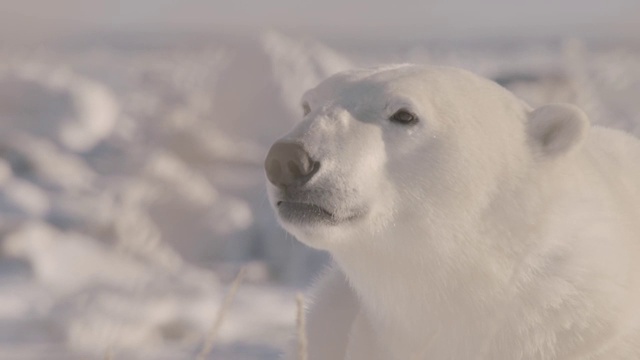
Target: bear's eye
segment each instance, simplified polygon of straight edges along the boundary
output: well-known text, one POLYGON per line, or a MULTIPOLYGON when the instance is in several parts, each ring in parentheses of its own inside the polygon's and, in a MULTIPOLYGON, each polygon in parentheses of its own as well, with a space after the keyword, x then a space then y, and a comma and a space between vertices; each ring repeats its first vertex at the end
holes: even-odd
POLYGON ((390 117, 390 121, 401 124, 406 125, 414 124, 418 121, 418 117, 412 113, 404 109, 400 109, 390 117))
POLYGON ((307 102, 305 102, 302 104, 303 114, 304 116, 308 115, 310 112, 311 111, 310 106, 307 102))

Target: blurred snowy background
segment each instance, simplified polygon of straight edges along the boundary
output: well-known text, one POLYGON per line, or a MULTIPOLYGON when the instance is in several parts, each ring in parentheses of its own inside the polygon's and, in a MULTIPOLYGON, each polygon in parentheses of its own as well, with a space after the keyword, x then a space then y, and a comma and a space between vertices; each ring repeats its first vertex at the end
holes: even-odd
POLYGON ((147 0, 111 1, 62 0, 54 2, 5 0, 0 6, 0 359, 195 359, 231 280, 242 265, 249 269, 222 329, 210 359, 275 359, 293 329, 296 291, 304 288, 327 261, 326 255, 305 248, 278 228, 265 195, 262 161, 271 143, 301 118, 298 102, 302 92, 330 74, 352 67, 394 62, 445 64, 466 68, 498 81, 534 105, 561 100, 582 106, 594 122, 624 129, 640 136, 640 3, 634 0, 594 1, 565 0, 522 4, 505 0, 471 1, 340 2, 335 0, 314 3, 289 0, 249 2, 147 0))

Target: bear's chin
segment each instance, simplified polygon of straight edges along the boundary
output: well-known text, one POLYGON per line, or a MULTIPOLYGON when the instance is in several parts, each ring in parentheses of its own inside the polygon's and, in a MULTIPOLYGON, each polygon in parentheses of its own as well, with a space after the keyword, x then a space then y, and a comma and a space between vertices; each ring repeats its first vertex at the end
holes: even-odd
POLYGON ((294 219, 285 219, 279 211, 279 221, 282 227, 299 241, 313 248, 330 251, 342 246, 357 234, 362 227, 367 227, 367 216, 363 214, 342 219, 338 219, 324 220, 324 216, 320 216, 319 220, 313 221, 307 218, 302 221, 298 219, 304 215, 298 214, 292 215, 294 219))

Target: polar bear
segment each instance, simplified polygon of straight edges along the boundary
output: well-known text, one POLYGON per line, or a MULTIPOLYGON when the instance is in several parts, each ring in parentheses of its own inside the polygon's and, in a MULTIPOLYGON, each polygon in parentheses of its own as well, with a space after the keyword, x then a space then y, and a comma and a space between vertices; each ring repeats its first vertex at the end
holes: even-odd
POLYGON ((272 146, 265 161, 269 198, 282 226, 304 244, 329 251, 335 263, 317 283, 308 315, 309 360, 607 359, 640 359, 640 142, 625 133, 590 125, 585 113, 569 104, 552 104, 533 109, 499 85, 458 68, 401 65, 350 71, 334 75, 303 95, 304 120, 272 146))

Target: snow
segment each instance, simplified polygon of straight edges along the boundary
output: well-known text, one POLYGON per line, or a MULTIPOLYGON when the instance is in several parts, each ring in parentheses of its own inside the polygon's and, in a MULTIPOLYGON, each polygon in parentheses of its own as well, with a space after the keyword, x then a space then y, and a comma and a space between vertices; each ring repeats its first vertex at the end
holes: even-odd
POLYGON ((118 104, 109 90, 101 84, 82 77, 65 68, 48 68, 39 64, 29 64, 16 69, 6 70, 0 79, 2 92, 2 126, 12 131, 20 130, 32 134, 43 136, 51 136, 73 151, 87 151, 102 139, 108 136, 113 129, 118 111, 118 104), (44 124, 41 119, 46 116, 50 119, 44 124))
POLYGON ((110 351, 115 359, 194 359, 232 278, 242 264, 250 264, 250 275, 240 289, 228 315, 211 358, 238 359, 275 359, 294 327, 294 292, 308 283, 326 262, 327 255, 309 250, 284 233, 276 223, 266 197, 262 161, 272 141, 289 129, 301 117, 300 94, 330 74, 355 66, 392 62, 422 62, 460 66, 499 80, 533 105, 554 101, 575 102, 586 110, 594 122, 623 128, 640 136, 640 49, 624 44, 592 44, 579 41, 499 44, 417 43, 394 46, 340 42, 329 44, 273 31, 249 36, 219 37, 202 44, 167 44, 157 47, 131 46, 125 39, 110 45, 1 50, 0 63, 0 359, 61 359, 102 358, 110 351))
POLYGON ((299 99, 304 92, 313 87, 325 78, 335 73, 347 70, 353 67, 347 58, 318 43, 304 43, 298 42, 274 32, 269 32, 262 37, 262 45, 271 61, 271 72, 277 81, 281 92, 282 100, 287 106, 294 119, 300 110, 299 99))

